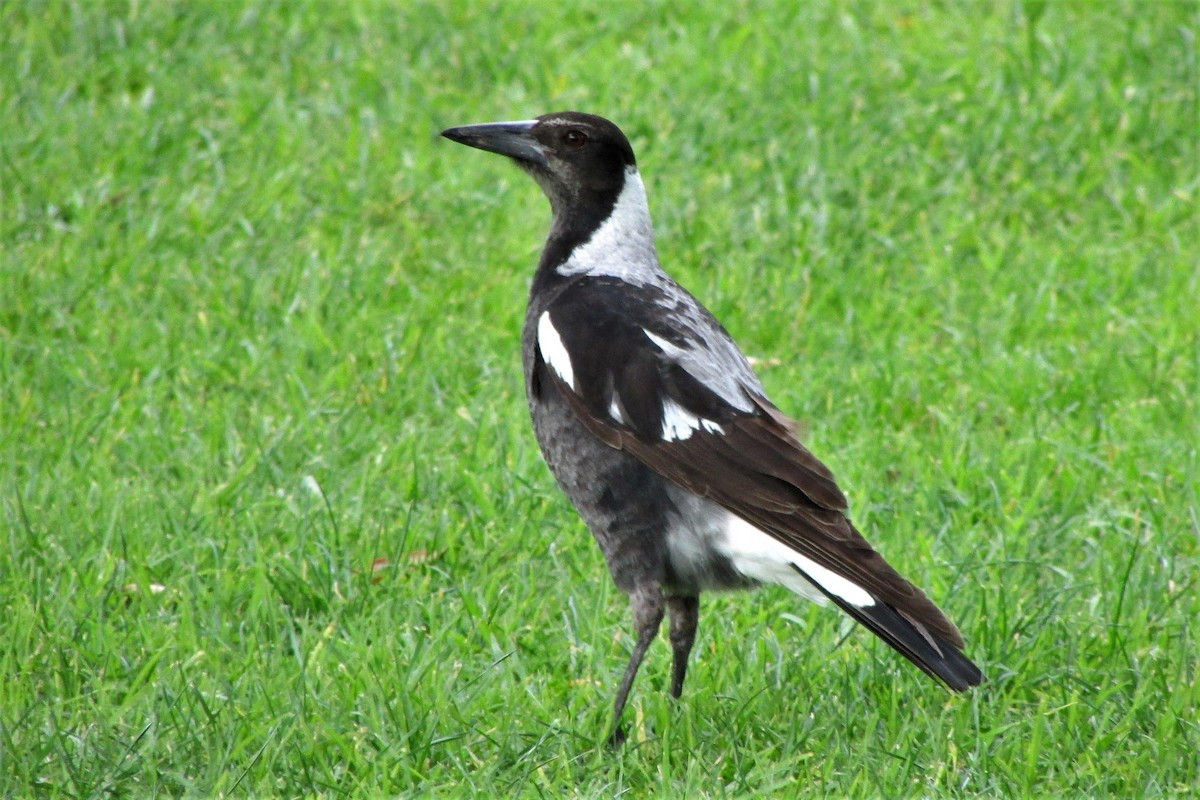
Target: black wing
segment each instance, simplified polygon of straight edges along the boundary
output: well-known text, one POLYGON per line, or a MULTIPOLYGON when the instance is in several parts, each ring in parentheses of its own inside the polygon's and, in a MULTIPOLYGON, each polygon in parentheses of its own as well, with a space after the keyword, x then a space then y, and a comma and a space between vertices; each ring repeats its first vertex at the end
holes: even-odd
POLYGON ((766 398, 760 383, 724 329, 687 292, 641 287, 636 292, 617 281, 592 278, 570 286, 543 311, 539 324, 538 357, 548 365, 547 373, 584 425, 603 442, 630 453, 681 487, 715 502, 803 556, 872 595, 875 604, 851 604, 793 565, 830 599, 929 674, 959 691, 982 682, 980 670, 959 652, 964 642, 957 628, 923 592, 896 572, 856 530, 846 515, 847 504, 830 471, 798 441, 794 424, 766 398))

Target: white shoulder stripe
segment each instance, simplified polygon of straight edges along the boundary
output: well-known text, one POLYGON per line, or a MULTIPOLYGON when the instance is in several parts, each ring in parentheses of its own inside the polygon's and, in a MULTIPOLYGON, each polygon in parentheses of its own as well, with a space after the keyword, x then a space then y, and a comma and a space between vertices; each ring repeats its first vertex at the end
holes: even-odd
POLYGON ((762 388, 732 341, 713 332, 704 342, 690 342, 682 347, 642 326, 642 332, 666 357, 676 363, 708 389, 739 411, 751 412, 754 406, 747 393, 747 389, 762 393, 762 388))
POLYGON ((538 347, 543 359, 571 389, 575 390, 573 367, 569 354, 560 336, 553 325, 548 311, 544 311, 539 318, 537 337, 538 347))
POLYGON ((780 584, 806 597, 823 603, 826 599, 810 582, 832 595, 849 604, 861 608, 875 605, 875 598, 863 588, 799 553, 740 517, 729 513, 724 529, 724 538, 718 545, 740 573, 760 581, 780 584))

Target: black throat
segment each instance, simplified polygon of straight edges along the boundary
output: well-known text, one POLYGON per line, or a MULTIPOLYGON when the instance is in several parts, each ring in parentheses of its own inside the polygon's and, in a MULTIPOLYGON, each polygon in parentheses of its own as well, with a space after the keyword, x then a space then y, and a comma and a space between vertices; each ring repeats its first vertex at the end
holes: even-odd
POLYGON ((623 173, 620 182, 590 187, 590 191, 581 192, 574 198, 551 198, 553 218, 547 240, 540 258, 531 289, 531 295, 551 290, 575 276, 564 276, 557 271, 570 257, 576 248, 586 244, 597 230, 612 214, 624 185, 623 173))

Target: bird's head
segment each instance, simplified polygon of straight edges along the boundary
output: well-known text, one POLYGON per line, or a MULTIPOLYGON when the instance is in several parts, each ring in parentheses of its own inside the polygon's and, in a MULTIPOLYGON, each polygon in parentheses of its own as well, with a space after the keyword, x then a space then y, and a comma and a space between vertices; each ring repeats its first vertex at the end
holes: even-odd
POLYGON ((547 114, 532 120, 475 124, 446 129, 441 135, 459 143, 510 157, 536 179, 549 199, 556 214, 565 209, 584 210, 587 206, 611 207, 624 186, 627 173, 636 170, 636 159, 627 138, 615 124, 599 116, 571 111, 547 114))

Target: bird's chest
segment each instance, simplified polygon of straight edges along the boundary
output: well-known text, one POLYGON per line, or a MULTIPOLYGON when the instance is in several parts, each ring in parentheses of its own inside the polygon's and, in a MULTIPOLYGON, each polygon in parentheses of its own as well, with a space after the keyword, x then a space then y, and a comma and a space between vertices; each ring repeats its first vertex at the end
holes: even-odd
POLYGON ((546 366, 535 351, 536 342, 527 325, 523 353, 529 408, 538 445, 551 472, 592 533, 603 553, 615 583, 626 592, 647 581, 661 582, 665 560, 665 516, 669 510, 663 490, 663 479, 629 454, 606 445, 590 433, 574 413, 546 372, 546 366))

